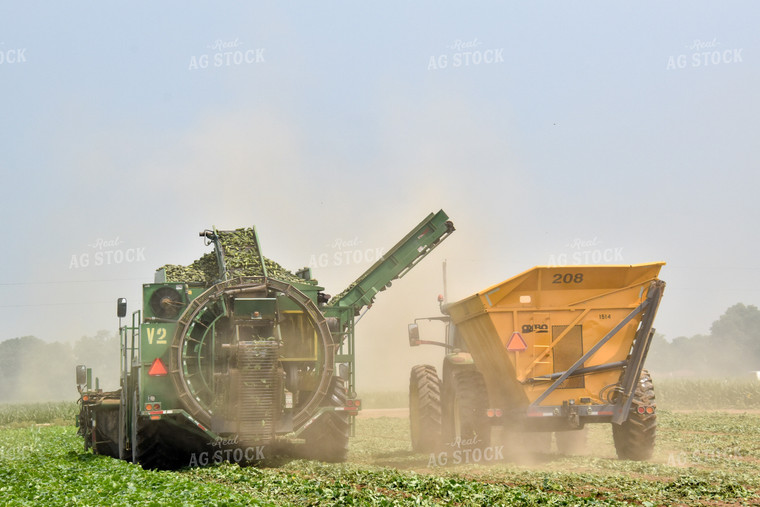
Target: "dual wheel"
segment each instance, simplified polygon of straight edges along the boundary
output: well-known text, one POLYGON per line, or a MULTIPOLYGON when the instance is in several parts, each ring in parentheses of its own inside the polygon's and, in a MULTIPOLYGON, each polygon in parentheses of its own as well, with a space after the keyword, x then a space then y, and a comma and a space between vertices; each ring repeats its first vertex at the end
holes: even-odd
POLYGON ((488 399, 485 384, 480 373, 472 369, 464 369, 453 373, 449 382, 443 385, 437 375, 435 367, 428 365, 418 365, 412 369, 410 377, 409 404, 412 447, 415 452, 434 452, 443 445, 462 447, 481 447, 490 445, 490 425, 486 417, 488 399))

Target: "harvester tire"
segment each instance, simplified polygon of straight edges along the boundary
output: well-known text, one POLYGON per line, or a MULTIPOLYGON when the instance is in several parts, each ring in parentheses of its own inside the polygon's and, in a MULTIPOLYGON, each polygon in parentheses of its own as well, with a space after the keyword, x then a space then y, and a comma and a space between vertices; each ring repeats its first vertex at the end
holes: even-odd
POLYGON ((486 447, 490 445, 490 438, 491 428, 486 413, 488 406, 488 397, 485 383, 481 374, 477 370, 468 369, 452 372, 448 385, 444 384, 444 432, 445 444, 461 447, 486 447))
POLYGON ((636 388, 627 420, 620 425, 612 424, 613 436, 618 458, 620 459, 641 461, 649 459, 653 452, 655 442, 657 421, 656 412, 650 414, 638 412, 638 407, 649 407, 656 408, 654 389, 651 377, 647 370, 642 370, 637 388, 636 388))
POLYGON ((411 440, 413 452, 426 453, 435 451, 439 447, 442 425, 441 402, 441 382, 433 365, 417 365, 412 368, 410 376, 409 397, 411 440))
POLYGON ((158 425, 150 422, 144 417, 139 415, 139 397, 137 391, 134 391, 132 408, 131 435, 130 443, 133 463, 141 465, 145 469, 176 469, 183 463, 178 462, 169 448, 162 444, 163 439, 158 433, 158 425))
MULTIPOLYGON (((326 411, 305 432, 305 453, 308 458, 329 462, 342 462, 346 460, 348 451, 350 432, 350 419, 345 411, 326 411)), ((331 381, 329 394, 325 399, 332 407, 345 407, 347 400, 347 381, 341 377, 335 376, 331 381)))
POLYGON ((133 463, 139 464, 144 469, 149 470, 153 469, 162 470, 173 470, 187 465, 189 461, 180 459, 185 456, 184 451, 180 452, 164 444, 166 437, 159 430, 159 423, 145 421, 144 418, 137 418, 136 431, 137 437, 132 443, 132 449, 133 463))

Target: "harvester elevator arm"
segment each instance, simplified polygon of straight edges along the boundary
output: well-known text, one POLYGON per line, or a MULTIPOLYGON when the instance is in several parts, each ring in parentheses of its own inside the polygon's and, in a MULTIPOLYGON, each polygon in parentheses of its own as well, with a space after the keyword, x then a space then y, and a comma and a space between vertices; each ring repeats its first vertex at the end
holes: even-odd
POLYGON ((331 300, 327 307, 342 308, 353 308, 357 316, 363 307, 371 305, 377 293, 384 290, 394 280, 403 276, 431 251, 455 230, 453 225, 444 211, 440 210, 437 214, 432 213, 421 222, 407 235, 364 273, 345 291, 331 300))

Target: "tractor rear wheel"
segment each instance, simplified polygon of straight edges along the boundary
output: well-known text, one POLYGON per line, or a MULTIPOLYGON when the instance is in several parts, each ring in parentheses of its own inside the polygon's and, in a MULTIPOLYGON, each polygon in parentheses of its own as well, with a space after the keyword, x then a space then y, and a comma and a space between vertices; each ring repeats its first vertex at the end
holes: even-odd
POLYGON ((638 385, 635 391, 628 419, 619 425, 612 424, 613 437, 617 453, 619 459, 634 460, 639 461, 649 459, 653 452, 655 442, 657 421, 655 395, 651 376, 647 370, 642 370, 638 385), (647 414, 647 409, 651 407, 652 412, 647 414), (638 410, 642 409, 643 413, 638 410))
POLYGON ((460 447, 485 447, 490 445, 490 438, 491 428, 486 413, 488 406, 488 397, 485 383, 482 376, 478 371, 470 369, 452 372, 448 385, 444 385, 444 436, 448 445, 456 445, 460 447))
POLYGON ((412 448, 414 452, 426 453, 435 451, 440 444, 441 428, 441 382, 433 365, 417 365, 412 368, 410 376, 409 393, 410 427, 412 448))

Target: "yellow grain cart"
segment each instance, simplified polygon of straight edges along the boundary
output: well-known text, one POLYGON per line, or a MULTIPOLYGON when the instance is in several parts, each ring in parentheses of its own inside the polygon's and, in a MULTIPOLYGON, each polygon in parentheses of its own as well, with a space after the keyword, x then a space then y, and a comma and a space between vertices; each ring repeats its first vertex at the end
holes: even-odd
POLYGON ((522 431, 559 432, 582 429, 586 423, 611 423, 618 456, 624 459, 647 459, 653 451, 656 426, 656 408, 651 378, 643 366, 654 331, 652 325, 665 285, 657 276, 664 262, 634 265, 536 267, 457 302, 441 304, 443 316, 433 318, 447 323, 446 341, 442 343, 419 340, 418 318, 410 327, 410 345, 434 343, 447 348, 441 379, 432 365, 420 365, 413 368, 410 383, 410 412, 413 448, 426 451, 454 441, 488 443, 491 425, 499 425, 522 431))

